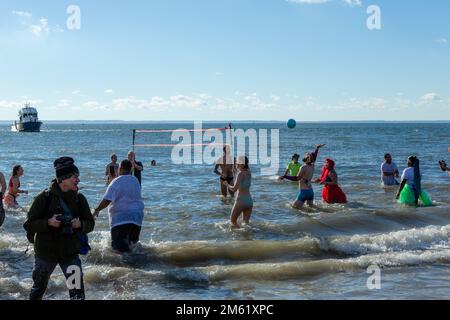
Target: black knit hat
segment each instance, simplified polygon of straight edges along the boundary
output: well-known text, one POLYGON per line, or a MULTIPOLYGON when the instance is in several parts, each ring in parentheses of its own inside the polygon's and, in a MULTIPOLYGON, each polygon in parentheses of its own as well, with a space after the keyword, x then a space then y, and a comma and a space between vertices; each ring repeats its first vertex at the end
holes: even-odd
POLYGON ((56 177, 58 181, 59 182, 63 182, 62 181, 70 178, 75 175, 79 175, 79 171, 78 169, 74 164, 74 159, 69 157, 63 157, 58 159, 54 161, 54 166, 56 173, 56 177))

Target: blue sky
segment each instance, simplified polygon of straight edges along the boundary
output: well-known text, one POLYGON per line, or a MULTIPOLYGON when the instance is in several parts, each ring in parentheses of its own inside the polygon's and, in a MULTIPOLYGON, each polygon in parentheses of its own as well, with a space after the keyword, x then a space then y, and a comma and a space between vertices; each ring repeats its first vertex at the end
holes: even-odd
POLYGON ((0 5, 0 120, 14 119, 22 103, 29 100, 38 107, 42 119, 52 120, 283 120, 294 118, 300 121, 335 120, 450 120, 450 2, 446 0, 373 0, 369 2, 364 0, 151 0, 107 1, 1 0, 0 5), (381 8, 382 30, 369 30, 366 25, 368 6, 374 4, 381 8), (81 8, 81 30, 68 30, 66 9, 73 3, 81 8))

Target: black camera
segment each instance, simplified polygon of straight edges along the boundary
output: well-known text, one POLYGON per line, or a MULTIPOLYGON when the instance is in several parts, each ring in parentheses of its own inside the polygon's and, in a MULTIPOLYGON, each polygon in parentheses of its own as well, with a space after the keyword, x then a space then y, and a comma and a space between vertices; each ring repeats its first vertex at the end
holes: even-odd
POLYGON ((61 226, 62 234, 65 235, 70 235, 74 234, 72 226, 72 221, 73 217, 69 215, 65 214, 64 214, 57 217, 57 220, 61 222, 61 226))

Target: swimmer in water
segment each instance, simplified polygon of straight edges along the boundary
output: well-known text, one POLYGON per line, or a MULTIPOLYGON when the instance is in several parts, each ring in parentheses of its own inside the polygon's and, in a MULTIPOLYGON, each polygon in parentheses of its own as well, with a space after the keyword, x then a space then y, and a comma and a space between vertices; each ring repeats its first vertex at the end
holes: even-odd
POLYGON ((393 161, 392 157, 390 154, 386 154, 384 158, 385 158, 385 162, 383 162, 381 166, 382 184, 385 186, 392 186, 399 185, 399 182, 395 179, 400 177, 399 176, 399 171, 397 166, 393 161))
POLYGON ((448 167, 448 166, 444 160, 440 161, 439 162, 440 167, 443 172, 449 172, 450 175, 450 167, 448 167))
POLYGON ((398 192, 396 198, 400 204, 412 206, 419 206, 419 200, 426 206, 430 206, 433 204, 428 194, 423 190, 422 185, 422 177, 420 169, 420 163, 419 159, 415 156, 410 156, 407 163, 408 167, 404 171, 401 178, 402 181, 398 192))
POLYGON ((223 197, 227 197, 229 191, 231 197, 234 197, 234 192, 228 190, 226 184, 232 184, 234 181, 234 174, 233 174, 235 166, 233 159, 232 160, 231 155, 230 146, 225 146, 223 149, 223 156, 218 159, 215 166, 214 173, 220 176, 220 185, 221 193, 223 197))
POLYGON ((343 204, 347 203, 347 198, 345 194, 339 185, 338 180, 338 176, 335 170, 335 162, 331 159, 326 159, 325 164, 322 170, 321 178, 314 181, 323 185, 324 185, 322 193, 322 197, 324 202, 330 204, 343 204))
POLYGON ((300 155, 296 154, 294 154, 292 158, 292 161, 289 163, 283 176, 279 177, 279 181, 282 181, 286 179, 292 181, 296 181, 295 177, 296 178, 301 168, 302 167, 300 163, 299 164, 300 155))
POLYGON ((232 228, 240 228, 238 223, 238 219, 243 213, 243 221, 244 225, 249 224, 253 208, 254 203, 250 192, 252 177, 251 172, 249 166, 249 159, 244 156, 240 156, 237 160, 237 168, 239 172, 236 178, 236 181, 234 185, 231 185, 227 182, 225 182, 226 187, 233 193, 237 192, 237 197, 231 213, 231 224, 232 228))
POLYGON ((118 177, 119 177, 119 165, 117 162, 118 158, 116 154, 112 154, 111 157, 111 163, 106 166, 105 174, 107 183, 107 185, 111 184, 112 181, 118 177))
POLYGON ((8 189, 7 193, 4 198, 4 203, 5 207, 10 208, 16 208, 18 207, 17 198, 20 194, 28 194, 28 191, 22 190, 19 188, 21 187, 20 178, 24 173, 22 166, 18 165, 13 168, 13 171, 8 184, 8 189))
POLYGON ((297 175, 297 181, 299 181, 299 186, 300 190, 296 200, 292 203, 293 208, 300 209, 307 203, 309 207, 314 207, 314 192, 312 184, 313 174, 314 176, 315 164, 318 156, 319 150, 326 145, 322 144, 317 146, 314 153, 308 152, 303 160, 304 164, 297 175))

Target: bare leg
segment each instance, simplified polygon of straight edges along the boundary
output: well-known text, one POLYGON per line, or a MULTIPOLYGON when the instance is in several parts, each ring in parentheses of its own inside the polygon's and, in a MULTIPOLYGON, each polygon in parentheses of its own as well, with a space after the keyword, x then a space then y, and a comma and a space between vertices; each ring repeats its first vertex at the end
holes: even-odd
POLYGON ((223 197, 227 197, 227 193, 228 189, 226 185, 225 186, 224 181, 220 180, 220 183, 221 193, 223 197))
POLYGON ((244 224, 249 224, 253 208, 254 207, 249 207, 251 208, 248 208, 244 210, 243 219, 244 224))
POLYGON ((233 228, 240 228, 240 227, 237 221, 240 216, 243 212, 245 208, 243 204, 238 202, 239 203, 235 203, 235 204, 233 207, 230 220, 231 220, 231 224, 233 228))
POLYGON ((301 209, 304 205, 305 202, 304 202, 297 200, 292 204, 292 207, 296 209, 301 209))
POLYGON ((309 200, 308 199, 307 204, 310 208, 314 208, 314 200, 309 200))

